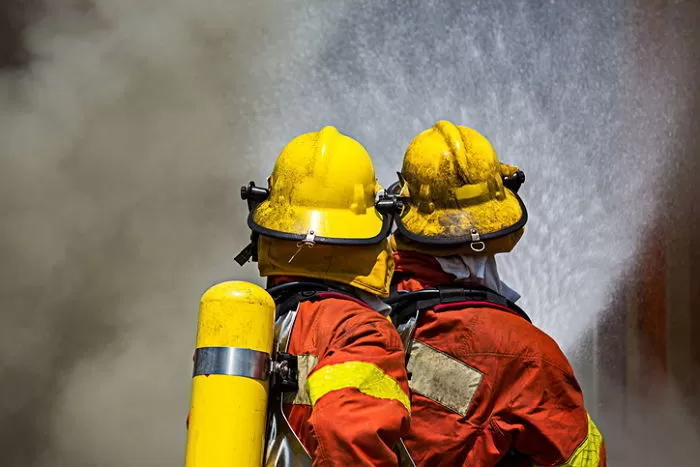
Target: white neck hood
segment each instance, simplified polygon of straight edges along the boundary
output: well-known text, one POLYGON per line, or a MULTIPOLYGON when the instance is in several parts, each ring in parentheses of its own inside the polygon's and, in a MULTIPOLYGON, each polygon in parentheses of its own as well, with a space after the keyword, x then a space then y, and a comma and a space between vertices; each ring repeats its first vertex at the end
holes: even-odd
POLYGON ((459 255, 457 256, 435 257, 444 272, 455 276, 456 280, 461 281, 478 283, 495 291, 510 301, 515 302, 520 298, 520 295, 501 280, 498 271, 495 256, 483 256, 459 255))

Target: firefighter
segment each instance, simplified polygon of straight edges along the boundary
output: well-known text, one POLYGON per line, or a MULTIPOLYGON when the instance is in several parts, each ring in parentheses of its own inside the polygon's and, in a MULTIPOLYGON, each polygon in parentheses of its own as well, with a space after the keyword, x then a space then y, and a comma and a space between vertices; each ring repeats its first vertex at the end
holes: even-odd
POLYGON ((268 291, 277 304, 276 339, 277 369, 293 366, 296 372, 277 371, 277 386, 282 380, 281 416, 274 417, 268 430, 267 465, 302 465, 306 462, 298 456, 312 458, 313 465, 398 466, 396 450, 402 435, 408 431, 410 409, 402 340, 388 318, 388 308, 380 299, 388 296, 394 265, 388 239, 392 220, 375 210, 375 197, 380 190, 369 154, 360 143, 329 126, 319 131, 298 136, 283 149, 268 180, 268 188, 257 187, 252 183, 242 189, 242 196, 249 201, 250 213, 248 220, 253 242, 236 260, 243 264, 252 255, 261 275, 268 278, 268 291))
POLYGON ((494 255, 511 251, 523 234, 528 212, 516 192, 525 176, 518 168, 501 163, 488 140, 473 129, 442 121, 415 137, 405 153, 400 179, 389 191, 399 193, 404 203, 402 215, 396 219, 397 230, 392 238, 396 268, 392 288, 393 318, 405 341, 412 411, 411 429, 405 444, 418 466, 473 466, 516 465, 598 467, 606 465, 603 437, 585 410, 582 393, 570 364, 553 339, 533 325, 525 313, 515 305, 518 295, 500 280, 494 255))

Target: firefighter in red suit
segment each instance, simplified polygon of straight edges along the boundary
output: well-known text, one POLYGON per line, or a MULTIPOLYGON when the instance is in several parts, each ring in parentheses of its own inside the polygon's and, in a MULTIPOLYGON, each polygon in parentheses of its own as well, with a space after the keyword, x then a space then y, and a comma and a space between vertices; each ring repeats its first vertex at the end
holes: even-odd
POLYGON ((587 467, 606 466, 603 437, 585 410, 582 393, 571 366, 558 346, 549 336, 530 323, 528 317, 514 303, 519 296, 499 280, 494 254, 510 251, 521 237, 528 213, 516 192, 525 176, 515 167, 500 163, 489 141, 473 129, 443 121, 416 136, 406 151, 399 182, 391 191, 401 194, 405 204, 393 238, 396 266, 393 286, 394 319, 406 343, 412 413, 411 430, 405 442, 417 466, 457 466, 484 467, 508 465, 587 467), (418 299, 411 298, 407 291, 422 291, 418 299))
POLYGON ((391 221, 375 210, 375 197, 380 190, 370 156, 361 144, 329 126, 320 131, 301 135, 293 139, 279 155, 266 189, 250 185, 243 189, 243 196, 251 201, 248 221, 254 240, 249 251, 257 262, 261 276, 268 277, 269 291, 277 301, 276 351, 295 357, 297 371, 297 388, 280 397, 284 421, 303 448, 293 447, 284 426, 277 425, 269 437, 266 465, 363 466, 396 466, 399 462, 395 449, 408 429, 410 409, 402 341, 388 317, 388 309, 380 299, 388 295, 394 265, 388 239, 391 221), (300 448, 309 459, 297 458, 300 448))

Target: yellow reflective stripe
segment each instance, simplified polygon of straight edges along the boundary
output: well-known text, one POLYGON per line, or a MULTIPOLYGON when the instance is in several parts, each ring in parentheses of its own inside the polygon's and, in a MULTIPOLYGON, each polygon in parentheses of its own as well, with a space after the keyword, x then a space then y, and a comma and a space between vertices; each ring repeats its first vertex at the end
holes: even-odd
POLYGON ((568 461, 556 467, 599 467, 600 463, 600 454, 603 441, 603 437, 590 417, 588 415, 588 433, 586 438, 574 452, 568 461))
POLYGON ((319 399, 330 392, 348 388, 354 388, 367 395, 378 398, 399 401, 410 413, 410 403, 408 395, 404 392, 396 381, 375 365, 370 363, 357 361, 350 361, 338 364, 325 366, 317 370, 308 377, 306 386, 310 396, 311 404, 315 405, 319 399))

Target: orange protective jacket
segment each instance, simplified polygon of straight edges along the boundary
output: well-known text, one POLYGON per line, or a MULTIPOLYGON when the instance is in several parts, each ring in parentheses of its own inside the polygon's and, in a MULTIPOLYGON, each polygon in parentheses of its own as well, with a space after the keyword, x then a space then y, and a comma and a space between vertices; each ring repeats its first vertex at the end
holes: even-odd
POLYGON ((284 410, 292 428, 313 458, 313 466, 397 466, 398 461, 393 449, 408 430, 410 409, 403 346, 398 333, 387 318, 359 300, 332 292, 317 293, 315 299, 300 303, 290 338, 288 352, 297 356, 299 371, 299 392, 286 396, 284 410))
MULTIPOLYGON (((604 443, 600 434, 584 408, 582 393, 569 362, 551 338, 517 314, 486 304, 464 304, 435 311, 431 309, 423 312, 418 320, 408 366, 410 378, 412 414, 411 431, 404 441, 418 466, 458 466, 483 467, 524 465, 582 467, 602 467, 606 465, 604 443)), ((433 257, 414 252, 402 251, 395 254, 396 263, 395 288, 412 291, 428 287, 454 285, 454 277, 444 272, 433 257)))

